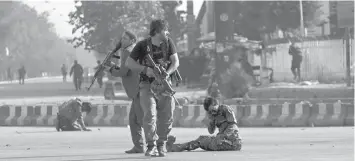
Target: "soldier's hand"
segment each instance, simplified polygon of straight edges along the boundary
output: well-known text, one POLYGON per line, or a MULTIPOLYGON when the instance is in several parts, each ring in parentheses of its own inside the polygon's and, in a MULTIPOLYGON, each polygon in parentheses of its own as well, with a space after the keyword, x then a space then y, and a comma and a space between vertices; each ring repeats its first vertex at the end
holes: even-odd
POLYGON ((107 61, 105 64, 101 64, 104 68, 105 71, 109 71, 114 65, 111 61, 107 61))
POLYGON ((146 75, 149 77, 154 77, 155 75, 154 74, 154 70, 152 68, 148 67, 147 66, 146 75))

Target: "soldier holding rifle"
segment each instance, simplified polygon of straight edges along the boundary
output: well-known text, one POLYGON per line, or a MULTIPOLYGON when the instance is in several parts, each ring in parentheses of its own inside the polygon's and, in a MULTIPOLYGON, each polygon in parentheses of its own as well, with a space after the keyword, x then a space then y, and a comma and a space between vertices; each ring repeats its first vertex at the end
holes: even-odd
POLYGON ((166 155, 165 146, 169 134, 172 128, 173 120, 173 113, 175 106, 175 101, 173 95, 175 93, 171 88, 171 77, 177 69, 179 65, 179 59, 174 44, 170 38, 168 38, 168 23, 164 20, 155 20, 151 22, 150 29, 150 37, 139 42, 136 45, 132 51, 130 57, 127 58, 126 64, 132 71, 136 71, 140 73, 139 96, 140 104, 144 112, 143 122, 143 126, 147 145, 146 156, 160 156, 162 157, 166 155), (151 60, 153 60, 155 64, 152 64, 151 60))

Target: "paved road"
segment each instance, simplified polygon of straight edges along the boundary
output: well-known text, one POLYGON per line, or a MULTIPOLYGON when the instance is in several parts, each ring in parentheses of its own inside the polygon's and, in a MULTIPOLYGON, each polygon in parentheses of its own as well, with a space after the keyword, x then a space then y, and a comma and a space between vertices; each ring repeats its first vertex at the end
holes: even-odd
MULTIPOLYGON (((235 160, 242 161, 339 161, 354 161, 354 129, 351 127, 307 128, 241 128, 241 132, 244 142, 242 151, 238 152, 205 152, 198 150, 193 152, 171 153, 165 158, 148 158, 143 156, 143 154, 124 154, 123 151, 131 148, 129 129, 125 128, 93 128, 93 132, 54 132, 53 128, 8 127, 7 127, 1 127, 0 140, 0 160, 13 161, 49 161, 65 160, 78 161, 95 161, 104 160, 108 161, 117 160, 121 161, 126 160, 148 160, 193 161, 199 160, 207 161, 226 160, 231 161, 235 160)), ((178 137, 177 142, 184 142, 195 138, 200 134, 207 134, 206 129, 193 128, 174 128, 173 133, 178 137)))
MULTIPOLYGON (((55 77, 53 78, 37 78, 29 79, 25 85, 20 85, 16 83, 8 84, 5 82, 0 82, 0 104, 36 104, 41 103, 54 104, 59 103, 74 97, 80 97, 88 100, 95 101, 95 103, 104 102, 103 93, 104 89, 97 88, 97 84, 89 91, 84 90, 80 91, 75 91, 72 82, 62 83, 60 77, 55 77)), ((344 87, 344 85, 312 85, 306 86, 291 84, 279 83, 268 86, 270 87, 256 88, 251 89, 250 95, 252 99, 249 103, 256 103, 260 104, 267 103, 282 103, 287 102, 291 103, 298 102, 305 100, 312 100, 315 102, 334 102, 338 100, 343 100, 346 102, 353 102, 354 94, 353 88, 344 87)), ((178 90, 176 97, 187 97, 198 98, 205 95, 205 90, 197 89, 175 88, 178 90)), ((128 99, 123 91, 116 93, 116 94, 120 100, 114 102, 127 102, 128 99)), ((89 83, 84 83, 82 87, 87 87, 89 83)))

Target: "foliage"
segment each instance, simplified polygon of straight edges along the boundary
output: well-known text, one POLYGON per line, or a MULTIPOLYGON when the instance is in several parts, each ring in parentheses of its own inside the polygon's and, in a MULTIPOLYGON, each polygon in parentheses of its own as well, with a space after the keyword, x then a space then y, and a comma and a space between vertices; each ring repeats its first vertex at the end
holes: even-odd
POLYGON ((72 33, 75 35, 79 35, 68 41, 76 47, 83 46, 88 50, 94 50, 99 53, 108 53, 118 41, 123 31, 127 30, 131 31, 137 35, 137 37, 145 37, 148 33, 149 23, 152 19, 161 18, 163 17, 163 11, 159 3, 155 1, 76 1, 76 9, 68 15, 70 19, 69 23, 74 26, 72 33))
POLYGON ((173 1, 160 1, 161 4, 165 14, 165 18, 168 22, 171 30, 170 33, 172 39, 176 42, 178 37, 183 37, 183 34, 186 33, 186 29, 187 25, 186 20, 183 19, 181 14, 186 13, 182 11, 177 11, 176 8, 180 6, 183 3, 180 1, 175 1, 177 0, 173 1))
POLYGON ((63 40, 57 36, 53 29, 53 25, 48 22, 47 18, 49 14, 45 12, 40 14, 37 13, 35 9, 29 7, 21 2, 11 1, 5 2, 0 2, 0 68, 2 71, 6 68, 10 66, 13 70, 17 70, 21 65, 25 65, 28 72, 28 76, 37 76, 42 71, 59 73, 61 64, 65 63, 66 59, 66 54, 74 53, 73 49, 63 40), (5 55, 5 50, 6 46, 9 50, 10 56, 5 55))
MULTIPOLYGON (((277 29, 284 31, 291 29, 299 28, 300 24, 300 12, 299 1, 239 1, 235 3, 236 8, 235 10, 236 20, 236 24, 235 28, 238 33, 252 40, 261 40, 260 33, 268 33, 273 32, 277 29)), ((306 28, 307 27, 316 25, 324 21, 321 18, 322 13, 320 10, 321 6, 319 2, 315 1, 302 1, 303 5, 304 24, 306 28)))

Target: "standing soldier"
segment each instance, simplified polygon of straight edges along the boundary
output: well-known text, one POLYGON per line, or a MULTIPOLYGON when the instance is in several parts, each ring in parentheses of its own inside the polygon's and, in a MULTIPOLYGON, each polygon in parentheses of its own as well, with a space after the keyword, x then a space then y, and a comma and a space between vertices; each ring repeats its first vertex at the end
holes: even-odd
MULTIPOLYGON (((237 121, 235 115, 233 111, 229 106, 225 105, 220 105, 217 100, 211 97, 209 97, 204 100, 204 108, 207 114, 208 121, 207 125, 209 134, 214 134, 216 127, 220 130, 216 136, 200 136, 195 140, 182 144, 171 144, 173 141, 167 146, 168 152, 181 152, 186 150, 190 151, 195 149, 200 148, 207 151, 230 151, 232 150, 237 151, 241 150, 242 145, 242 141, 239 133, 239 129, 237 125, 237 121)), ((169 136, 169 140, 176 140, 176 137, 169 136)))
MULTIPOLYGON (((103 70, 99 72, 96 78, 100 88, 102 88, 103 83, 103 79, 104 75, 105 74, 103 70)), ((97 61, 98 66, 95 67, 95 70, 98 70, 99 66, 100 68, 101 62, 102 61, 98 60, 97 61)))
POLYGON ((82 113, 85 112, 90 113, 92 107, 91 103, 87 102, 82 102, 80 99, 76 98, 77 99, 72 99, 62 104, 59 111, 57 115, 57 119, 56 130, 59 131, 90 131, 92 130, 86 128, 83 120, 83 116, 82 113))
POLYGON ((175 101, 171 95, 158 94, 165 91, 154 91, 160 87, 160 85, 154 77, 154 71, 146 59, 148 54, 150 55, 155 63, 164 67, 166 71, 167 75, 166 79, 171 83, 170 76, 175 72, 179 65, 179 59, 174 44, 170 38, 168 38, 168 23, 164 20, 153 20, 150 25, 150 37, 137 43, 126 62, 127 67, 142 74, 140 74, 139 94, 140 104, 144 111, 143 124, 144 131, 147 145, 146 156, 160 156, 162 157, 166 155, 165 149, 164 147, 169 134, 172 129, 173 119, 173 113, 175 106, 175 101), (164 64, 169 64, 168 66, 164 66, 164 64))
POLYGON ((81 85, 83 77, 83 69, 81 65, 80 64, 79 65, 77 60, 74 60, 74 63, 72 67, 71 66, 70 75, 71 77, 73 73, 74 74, 73 77, 73 82, 75 86, 76 90, 76 91, 81 90, 81 85))
POLYGON ((13 80, 11 67, 8 67, 7 72, 7 76, 8 82, 9 80, 12 84, 12 78, 13 80))
POLYGON ((61 72, 63 77, 63 82, 66 82, 67 70, 67 68, 65 64, 63 64, 61 68, 61 72))
POLYGON ((125 62, 131 53, 126 49, 136 42, 136 36, 132 33, 128 31, 125 31, 122 36, 121 42, 121 51, 120 49, 121 60, 120 67, 109 67, 109 71, 113 77, 122 77, 122 83, 124 87, 125 91, 127 95, 132 101, 129 114, 129 124, 131 132, 132 141, 135 146, 131 149, 124 152, 129 154, 136 153, 144 153, 143 140, 142 126, 143 118, 143 111, 140 105, 139 98, 139 73, 131 70, 126 67, 125 62))
POLYGON ((20 67, 18 71, 19 77, 19 84, 24 84, 25 77, 26 73, 26 69, 25 68, 23 64, 21 68, 20 67))

